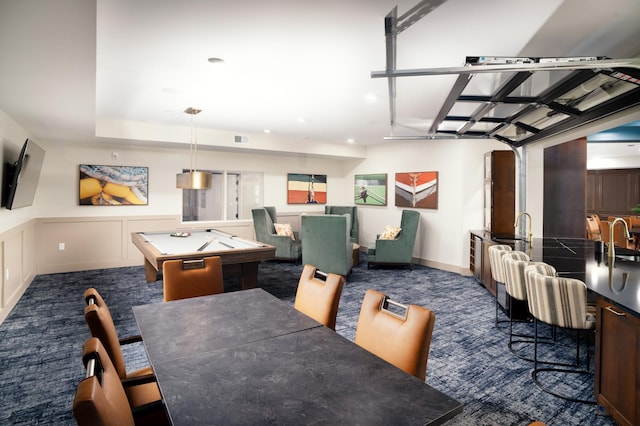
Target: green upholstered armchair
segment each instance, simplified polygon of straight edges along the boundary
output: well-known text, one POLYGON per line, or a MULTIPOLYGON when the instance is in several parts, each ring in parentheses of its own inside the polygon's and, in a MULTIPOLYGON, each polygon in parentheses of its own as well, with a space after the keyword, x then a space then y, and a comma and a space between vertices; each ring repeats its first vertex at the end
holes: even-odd
POLYGON ((301 217, 302 263, 314 265, 323 272, 342 275, 346 277, 351 271, 353 259, 353 245, 350 240, 350 216, 346 215, 302 215, 301 217))
POLYGON ((350 237, 351 242, 357 244, 359 241, 358 220, 357 213, 357 206, 325 206, 325 214, 329 214, 340 215, 349 214, 351 222, 350 237))
POLYGON ((412 256, 420 218, 420 213, 412 210, 403 210, 400 225, 401 231, 397 234, 395 239, 391 240, 377 239, 374 247, 368 247, 368 269, 373 265, 406 265, 411 269, 412 256))
POLYGON ((274 225, 276 218, 276 212, 275 207, 265 207, 252 209, 254 228, 256 236, 256 240, 276 247, 275 256, 276 259, 291 260, 300 261, 302 245, 297 233, 294 232, 295 241, 288 236, 284 235, 277 235, 274 225))

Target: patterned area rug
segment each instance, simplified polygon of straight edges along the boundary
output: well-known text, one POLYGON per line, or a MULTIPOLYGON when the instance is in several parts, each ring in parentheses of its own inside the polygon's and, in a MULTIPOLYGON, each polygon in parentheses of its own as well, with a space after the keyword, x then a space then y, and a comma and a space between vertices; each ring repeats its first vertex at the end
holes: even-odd
MULTIPOLYGON (((426 267, 414 266, 413 272, 406 269, 367 269, 365 260, 349 276, 340 302, 336 331, 346 338, 353 340, 362 299, 367 288, 379 289, 398 302, 419 304, 432 310, 437 314, 428 363, 426 383, 464 403, 464 411, 446 424, 451 425, 526 425, 535 419, 551 425, 614 425, 609 417, 598 415, 596 406, 568 402, 540 391, 531 380, 532 364, 514 356, 507 348, 508 335, 496 329, 494 299, 473 278, 426 267)), ((162 301, 162 282, 146 283, 143 267, 119 268, 38 276, 0 328, 0 424, 30 425, 35 424, 74 424, 71 407, 76 386, 84 374, 80 358, 82 344, 89 335, 83 316, 83 291, 89 287, 96 287, 108 303, 121 338, 138 332, 131 307, 162 301)), ((276 261, 260 264, 259 285, 284 301, 293 304, 301 265, 276 261)), ((570 381, 562 377, 545 379, 584 398, 593 397, 593 374, 580 381, 570 381)), ((541 355, 547 358, 570 358, 574 353, 575 341, 561 332, 556 343, 541 355)), ((142 344, 125 346, 124 354, 128 369, 132 370, 148 364, 142 344)), ((225 291, 236 291, 240 288, 237 279, 225 279, 225 291)), ((524 354, 532 354, 532 348, 523 345, 519 349, 524 354)), ((532 325, 521 324, 524 334, 532 325)))

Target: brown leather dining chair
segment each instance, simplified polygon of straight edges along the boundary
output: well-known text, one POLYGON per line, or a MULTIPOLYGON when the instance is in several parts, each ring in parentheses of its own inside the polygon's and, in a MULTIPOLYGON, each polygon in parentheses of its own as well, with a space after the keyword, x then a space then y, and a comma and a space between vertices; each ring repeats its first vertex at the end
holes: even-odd
POLYGON ((306 264, 304 267, 299 280, 294 304, 294 308, 321 323, 330 329, 335 330, 336 320, 340 298, 345 281, 345 278, 341 275, 331 273, 327 274, 320 271, 314 266, 306 264))
POLYGON ((601 223, 598 215, 586 215, 586 223, 587 239, 601 241, 603 240, 602 230, 601 227, 601 223))
POLYGON ((404 305, 391 300, 384 294, 375 290, 368 289, 364 297, 357 325, 355 339, 356 344, 406 372, 424 381, 426 377, 427 362, 432 334, 435 321, 435 314, 428 309, 415 305, 404 305))
POLYGON ((93 426, 97 425, 108 426, 151 425, 169 425, 169 420, 163 402, 157 401, 142 407, 131 408, 125 390, 116 370, 100 340, 96 338, 90 338, 83 346, 83 361, 86 371, 86 376, 77 386, 72 408, 73 416, 79 426, 93 426))
POLYGON ((131 406, 135 407, 145 405, 161 399, 161 395, 157 383, 153 382, 153 370, 149 366, 127 373, 121 346, 143 340, 139 335, 123 339, 119 338, 110 312, 104 300, 95 288, 88 288, 84 294, 85 303, 84 316, 92 337, 98 338, 104 347, 118 375, 122 381, 131 382, 132 386, 127 386, 125 390, 131 406))
POLYGON ((223 275, 221 258, 218 256, 213 256, 202 259, 184 260, 171 260, 163 262, 163 290, 165 302, 188 298, 224 293, 223 275))

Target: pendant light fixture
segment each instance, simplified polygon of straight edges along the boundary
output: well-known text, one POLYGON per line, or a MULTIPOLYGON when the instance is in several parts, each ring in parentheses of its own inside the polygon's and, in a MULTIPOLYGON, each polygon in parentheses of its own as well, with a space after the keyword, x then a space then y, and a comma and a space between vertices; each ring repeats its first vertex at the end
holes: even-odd
POLYGON ((196 117, 202 110, 190 107, 183 111, 191 116, 190 152, 190 167, 189 172, 179 173, 176 178, 176 187, 180 189, 209 189, 211 186, 211 175, 209 172, 197 171, 197 129, 195 125, 196 117))

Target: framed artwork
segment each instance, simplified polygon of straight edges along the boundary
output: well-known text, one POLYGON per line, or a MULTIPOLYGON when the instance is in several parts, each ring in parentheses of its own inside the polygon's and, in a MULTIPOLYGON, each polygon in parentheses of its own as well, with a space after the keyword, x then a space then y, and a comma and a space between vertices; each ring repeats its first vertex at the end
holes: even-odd
POLYGON ((148 205, 148 167, 94 165, 80 164, 79 169, 79 205, 148 205))
POLYGON ((429 171, 426 172, 395 173, 395 205, 399 207, 406 207, 438 209, 438 171, 429 171))
POLYGON ((290 204, 326 204, 327 194, 327 175, 289 173, 287 176, 287 202, 290 204))
POLYGON ((386 206, 387 202, 387 174, 360 174, 354 176, 354 204, 361 205, 386 206))

